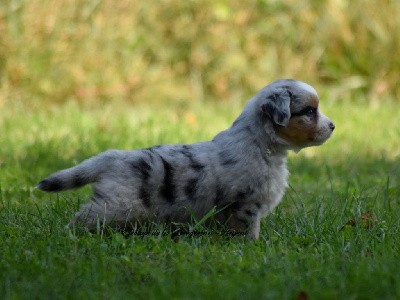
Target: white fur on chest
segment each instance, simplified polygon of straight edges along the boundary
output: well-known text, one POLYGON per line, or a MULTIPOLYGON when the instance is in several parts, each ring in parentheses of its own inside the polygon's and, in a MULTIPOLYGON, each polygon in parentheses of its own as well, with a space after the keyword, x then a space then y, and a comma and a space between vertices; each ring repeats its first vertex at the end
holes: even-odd
POLYGON ((267 161, 268 169, 266 175, 265 182, 263 186, 264 193, 265 197, 264 204, 262 208, 262 215, 264 216, 270 212, 278 205, 281 200, 288 185, 288 177, 289 173, 286 166, 286 157, 272 157, 267 161))

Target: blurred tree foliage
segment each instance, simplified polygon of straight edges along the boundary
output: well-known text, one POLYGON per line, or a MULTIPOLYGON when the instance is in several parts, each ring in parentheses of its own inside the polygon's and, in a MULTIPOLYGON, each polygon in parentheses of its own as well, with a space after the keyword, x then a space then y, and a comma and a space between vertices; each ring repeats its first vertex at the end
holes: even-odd
POLYGON ((394 0, 280 0, 231 0, 178 1, 172 0, 3 0, 0 4, 0 104, 18 99, 24 102, 62 102, 72 99, 87 103, 120 99, 131 101, 198 100, 222 100, 246 98, 272 80, 287 77, 297 78, 315 85, 328 95, 338 99, 362 97, 367 101, 378 101, 382 99, 399 99, 400 92, 400 1, 394 0))

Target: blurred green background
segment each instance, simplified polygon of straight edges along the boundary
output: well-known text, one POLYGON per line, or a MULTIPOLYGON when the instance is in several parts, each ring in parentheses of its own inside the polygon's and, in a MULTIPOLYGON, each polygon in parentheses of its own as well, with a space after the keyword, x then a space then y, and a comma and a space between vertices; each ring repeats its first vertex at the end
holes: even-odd
POLYGON ((90 105, 112 101, 146 102, 171 101, 222 101, 246 99, 274 79, 288 77, 300 79, 314 85, 322 96, 341 101, 358 101, 376 103, 386 100, 399 102, 400 89, 400 0, 334 0, 228 1, 118 0, 55 0, 1 0, 0 8, 0 107, 9 102, 23 103, 33 107, 69 101, 90 105))

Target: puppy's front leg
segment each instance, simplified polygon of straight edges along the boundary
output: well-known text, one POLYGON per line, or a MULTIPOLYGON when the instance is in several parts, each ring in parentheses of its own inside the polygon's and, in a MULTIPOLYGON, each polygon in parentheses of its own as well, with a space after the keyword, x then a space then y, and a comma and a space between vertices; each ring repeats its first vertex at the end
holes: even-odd
POLYGON ((240 231, 240 228, 244 225, 246 232, 246 238, 249 240, 255 240, 259 238, 260 227, 261 215, 260 211, 258 209, 257 205, 249 204, 251 205, 244 205, 238 210, 237 210, 235 215, 233 219, 233 224, 236 229, 240 231))
POLYGON ((259 238, 260 228, 260 223, 261 219, 259 214, 256 214, 258 215, 251 219, 248 226, 248 230, 246 236, 247 240, 256 240, 259 238))

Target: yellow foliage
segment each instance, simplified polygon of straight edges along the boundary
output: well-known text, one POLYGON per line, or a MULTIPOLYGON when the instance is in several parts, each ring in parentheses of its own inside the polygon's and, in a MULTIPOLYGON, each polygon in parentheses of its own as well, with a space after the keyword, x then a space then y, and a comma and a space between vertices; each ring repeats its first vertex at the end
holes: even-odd
POLYGON ((400 2, 387 0, 327 0, 323 1, 307 0, 298 1, 290 0, 272 1, 264 0, 226 1, 118 0, 73 1, 65 0, 44 2, 37 0, 15 1, 3 1, 0 5, 0 94, 2 99, 30 102, 63 102, 72 99, 79 102, 94 103, 122 99, 135 102, 174 100, 220 100, 245 98, 277 78, 294 77, 326 89, 334 97, 350 97, 362 94, 369 101, 379 101, 383 98, 400 98, 400 2))

